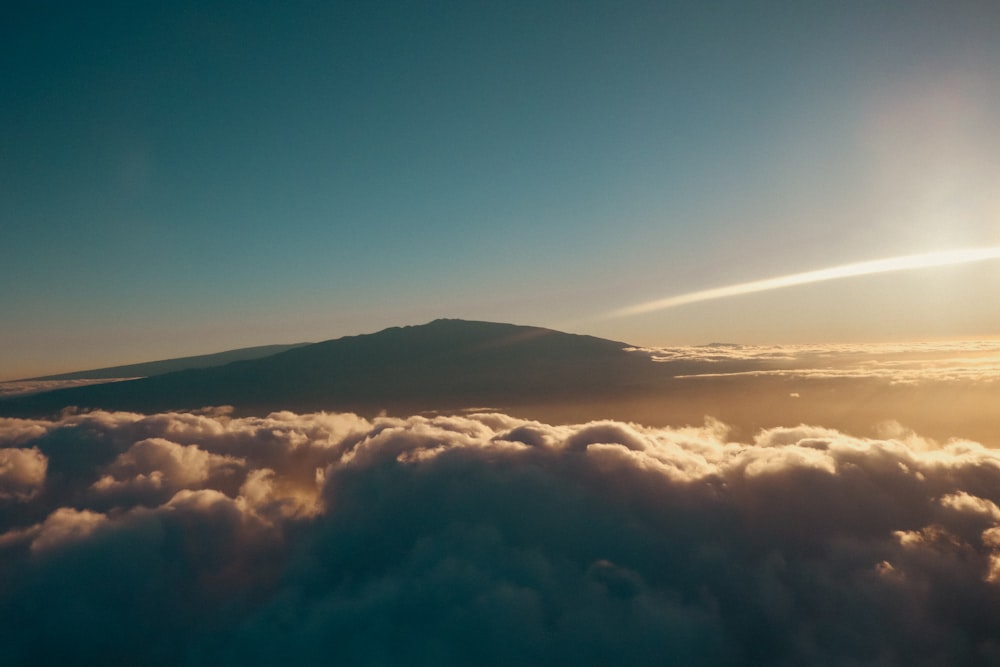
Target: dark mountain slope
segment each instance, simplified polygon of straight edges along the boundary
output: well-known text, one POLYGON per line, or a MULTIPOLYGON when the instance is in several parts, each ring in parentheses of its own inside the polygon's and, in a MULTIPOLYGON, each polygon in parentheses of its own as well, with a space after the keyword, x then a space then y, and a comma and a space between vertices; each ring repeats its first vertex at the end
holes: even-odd
POLYGON ((426 325, 387 329, 373 334, 349 337, 299 347, 264 358, 235 362, 219 367, 181 371, 137 380, 76 388, 8 399, 0 404, 0 414, 28 416, 50 413, 67 406, 145 411, 196 408, 211 405, 232 405, 242 412, 262 412, 279 409, 304 410, 353 410, 361 412, 450 409, 479 406, 510 406, 617 395, 641 389, 652 377, 654 366, 645 355, 625 352, 623 343, 526 326, 439 319, 426 325))
POLYGON ((43 381, 60 380, 129 378, 145 377, 183 370, 224 365, 236 361, 256 359, 268 356, 306 345, 309 343, 269 345, 243 348, 216 353, 95 369, 46 376, 26 379, 43 381))

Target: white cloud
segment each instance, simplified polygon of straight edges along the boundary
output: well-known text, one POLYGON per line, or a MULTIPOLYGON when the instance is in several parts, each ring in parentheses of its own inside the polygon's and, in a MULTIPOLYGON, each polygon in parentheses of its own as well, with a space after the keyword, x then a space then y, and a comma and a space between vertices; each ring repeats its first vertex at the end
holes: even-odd
POLYGON ((35 448, 27 449, 5 448, 0 450, 0 500, 14 499, 20 501, 28 501, 39 492, 44 485, 48 463, 47 457, 35 448))
POLYGON ((21 380, 0 382, 0 398, 26 395, 60 389, 127 380, 136 378, 113 378, 109 379, 87 379, 65 380, 21 380))
POLYGON ((56 470, 59 484, 48 489, 44 474, 23 475, 27 496, 0 517, 0 562, 13 583, 0 591, 0 612, 13 621, 12 650, 26 662, 51 662, 72 631, 74 660, 96 662, 112 646, 131 659, 148 662, 309 664, 321 659, 357 663, 412 661, 440 664, 634 662, 677 656, 696 664, 988 663, 999 653, 1000 611, 1000 453, 964 440, 939 445, 896 427, 879 438, 860 438, 829 428, 804 425, 768 429, 740 442, 719 421, 677 430, 610 421, 556 426, 495 413, 363 419, 353 415, 276 413, 265 417, 235 417, 227 409, 188 414, 89 413, 64 415, 56 421, 0 423, 0 438, 27 438, 16 454, 56 470))
POLYGON ((9 418, 0 418, 0 444, 12 447, 19 446, 46 434, 51 426, 50 421, 9 418))
POLYGON ((137 442, 115 460, 108 468, 111 477, 118 482, 125 483, 132 478, 157 479, 159 484, 166 484, 178 488, 189 487, 205 483, 214 474, 231 474, 244 465, 240 458, 209 453, 195 445, 181 445, 163 438, 148 438, 137 442))
POLYGON ((916 384, 924 382, 967 382, 990 383, 1000 381, 1000 340, 939 342, 762 346, 758 345, 720 344, 697 346, 678 346, 658 348, 629 348, 635 353, 648 354, 654 361, 679 368, 676 378, 759 376, 796 377, 811 379, 879 379, 895 384, 916 384))
POLYGON ((89 537, 95 530, 108 523, 108 519, 104 514, 83 510, 78 510, 71 508, 59 508, 52 513, 38 528, 34 533, 31 543, 31 551, 44 551, 67 543, 83 541, 89 537))

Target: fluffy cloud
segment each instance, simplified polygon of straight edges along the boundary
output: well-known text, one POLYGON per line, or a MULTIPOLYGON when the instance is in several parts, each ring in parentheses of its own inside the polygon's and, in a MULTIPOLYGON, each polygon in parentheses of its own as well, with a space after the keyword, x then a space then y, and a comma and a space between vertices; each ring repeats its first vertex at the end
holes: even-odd
POLYGON ((146 438, 135 443, 106 468, 107 472, 90 487, 97 493, 116 497, 118 503, 135 504, 143 497, 165 501, 178 490, 188 488, 200 488, 210 484, 215 487, 224 486, 226 479, 234 477, 244 465, 244 459, 210 453, 194 445, 181 445, 162 438, 146 438))
POLYGON ((41 422, 33 420, 10 418, 0 418, 0 444, 9 447, 17 446, 42 436, 47 432, 51 424, 47 422, 41 422))
POLYGON ((811 425, 764 430, 747 442, 732 441, 723 423, 668 430, 610 421, 555 426, 499 414, 374 419, 327 413, 238 418, 225 409, 188 413, 68 413, 52 421, 9 420, 0 424, 0 442, 19 444, 0 450, 0 488, 11 496, 0 516, 0 610, 11 631, 0 652, 4 664, 317 664, 664 664, 996 664, 1000 653, 1000 453, 963 440, 939 446, 901 430, 890 437, 870 440, 811 425))
POLYGON ((47 458, 37 449, 4 448, 0 450, 0 501, 11 500, 27 501, 39 491, 44 483, 48 462, 47 458))

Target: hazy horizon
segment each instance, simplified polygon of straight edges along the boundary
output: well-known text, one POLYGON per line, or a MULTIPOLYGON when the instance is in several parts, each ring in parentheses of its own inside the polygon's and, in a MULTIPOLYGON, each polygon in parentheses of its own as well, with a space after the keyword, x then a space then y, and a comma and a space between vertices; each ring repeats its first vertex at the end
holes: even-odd
MULTIPOLYGON (((701 340, 690 342, 659 343, 647 341, 639 342, 624 340, 619 342, 639 348, 681 348, 693 349, 718 345, 732 345, 746 347, 783 347, 791 350, 823 348, 834 350, 847 346, 869 347, 873 350, 894 345, 918 347, 922 345, 949 344, 960 345, 965 344, 988 343, 1000 340, 1000 333, 995 335, 967 336, 874 337, 864 339, 830 339, 783 341, 761 340, 751 337, 746 340, 733 339, 701 340)), ((196 346, 188 352, 161 357, 139 356, 123 360, 119 357, 110 356, 111 362, 85 366, 65 366, 53 367, 43 373, 0 376, 0 383, 5 383, 35 379, 45 379, 52 376, 124 366, 139 365, 163 361, 213 355, 233 351, 261 347, 310 344, 347 337, 369 335, 383 329, 366 331, 351 331, 305 343, 289 343, 281 341, 271 341, 244 347, 207 348, 196 346)), ((384 328, 401 328, 417 326, 428 323, 415 321, 390 325, 384 328)), ((587 330, 553 329, 573 334, 600 337, 587 330)), ((542 326, 533 323, 508 322, 520 326, 542 326)))

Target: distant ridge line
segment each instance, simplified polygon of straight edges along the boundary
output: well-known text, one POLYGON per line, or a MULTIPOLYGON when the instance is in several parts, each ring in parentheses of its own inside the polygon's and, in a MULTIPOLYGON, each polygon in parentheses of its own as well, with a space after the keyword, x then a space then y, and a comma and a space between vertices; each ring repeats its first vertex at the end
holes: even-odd
POLYGON ((27 378, 18 381, 38 381, 92 379, 113 379, 146 377, 178 371, 224 365, 236 361, 242 361, 262 358, 311 344, 312 343, 297 343, 293 344, 275 344, 242 348, 213 353, 145 362, 27 378))
POLYGON ((219 364, 220 355, 209 355, 211 366, 173 370, 162 364, 99 369, 106 373, 135 376, 155 372, 139 379, 54 390, 0 400, 0 415, 16 416, 52 414, 68 406, 143 412, 198 409, 206 406, 230 405, 242 414, 265 414, 277 410, 309 411, 336 410, 375 415, 383 411, 412 414, 423 410, 458 409, 484 405, 503 406, 602 401, 640 392, 663 373, 663 367, 652 364, 647 356, 629 353, 625 343, 537 327, 455 319, 438 319, 426 324, 387 328, 375 333, 344 337, 301 346, 260 357, 219 364))

